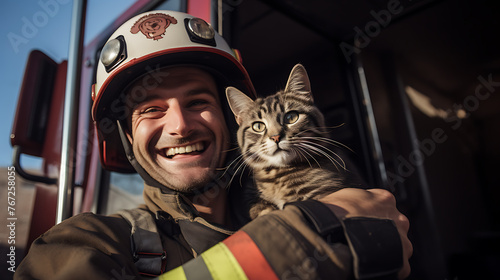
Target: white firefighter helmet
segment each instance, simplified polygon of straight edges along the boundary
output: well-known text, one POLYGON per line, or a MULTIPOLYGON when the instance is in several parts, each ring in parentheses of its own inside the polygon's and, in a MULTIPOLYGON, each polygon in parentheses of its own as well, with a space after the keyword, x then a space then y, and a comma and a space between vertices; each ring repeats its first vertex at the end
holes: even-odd
MULTIPOLYGON (((160 68, 176 65, 188 65, 197 66, 209 71, 216 77, 220 87, 231 85, 238 87, 250 95, 255 95, 251 81, 236 52, 232 50, 220 35, 216 33, 210 25, 203 20, 181 12, 156 10, 137 15, 120 26, 113 34, 103 47, 97 67, 96 82, 92 90, 93 105, 92 110, 92 116, 95 123, 98 136, 101 162, 104 167, 109 170, 123 172, 133 172, 134 170, 128 161, 117 128, 116 120, 120 118, 126 118, 125 107, 120 103, 124 89, 133 81, 149 73, 152 77, 143 88, 147 89, 149 83, 154 82, 155 74, 160 68)), ((221 101, 225 102, 223 96, 221 91, 221 101)))

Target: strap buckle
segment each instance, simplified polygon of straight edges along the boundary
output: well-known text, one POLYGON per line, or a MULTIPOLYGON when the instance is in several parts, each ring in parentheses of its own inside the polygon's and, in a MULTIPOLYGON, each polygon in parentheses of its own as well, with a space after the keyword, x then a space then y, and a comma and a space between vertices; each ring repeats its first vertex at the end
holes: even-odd
POLYGON ((137 268, 140 274, 145 276, 156 277, 164 273, 165 271, 167 254, 165 250, 161 253, 141 252, 135 252, 134 250, 133 257, 134 261, 137 268))

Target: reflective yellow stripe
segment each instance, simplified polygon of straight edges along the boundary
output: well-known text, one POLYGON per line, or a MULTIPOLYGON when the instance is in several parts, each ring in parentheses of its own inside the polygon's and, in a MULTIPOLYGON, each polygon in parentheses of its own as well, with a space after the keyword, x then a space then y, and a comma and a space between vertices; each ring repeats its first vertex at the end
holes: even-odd
POLYGON ((231 252, 224 243, 219 243, 206 251, 201 255, 212 276, 213 280, 239 279, 244 280, 248 279, 244 272, 231 252))
POLYGON ((180 266, 167 272, 159 276, 158 279, 163 280, 174 280, 172 279, 179 280, 187 280, 182 266, 180 266))

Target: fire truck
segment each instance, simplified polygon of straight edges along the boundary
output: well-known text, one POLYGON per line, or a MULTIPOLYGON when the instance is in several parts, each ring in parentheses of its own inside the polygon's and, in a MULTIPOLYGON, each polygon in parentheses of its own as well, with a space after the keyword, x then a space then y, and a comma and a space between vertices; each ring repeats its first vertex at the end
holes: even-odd
POLYGON ((91 116, 91 92, 101 48, 114 30, 132 16, 146 11, 163 9, 183 11, 205 19, 238 51, 259 95, 270 94, 282 87, 289 71, 296 63, 301 63, 308 69, 316 103, 325 115, 328 125, 334 128, 331 137, 353 149, 347 155, 370 186, 389 190, 395 195, 399 208, 411 221, 409 237, 414 247, 411 279, 491 279, 500 274, 500 100, 500 35, 500 3, 486 0, 295 0, 138 0, 87 46, 82 44, 85 1, 75 1, 69 59, 58 64, 41 51, 33 51, 28 58, 19 100, 24 109, 16 112, 11 140, 15 155, 14 165, 19 175, 36 183, 28 244, 55 224, 75 214, 90 211, 101 214, 109 214, 123 208, 132 208, 141 203, 142 181, 137 174, 124 174, 104 170, 100 163, 96 133, 91 116), (27 172, 19 161, 22 154, 43 159, 43 175, 27 172))

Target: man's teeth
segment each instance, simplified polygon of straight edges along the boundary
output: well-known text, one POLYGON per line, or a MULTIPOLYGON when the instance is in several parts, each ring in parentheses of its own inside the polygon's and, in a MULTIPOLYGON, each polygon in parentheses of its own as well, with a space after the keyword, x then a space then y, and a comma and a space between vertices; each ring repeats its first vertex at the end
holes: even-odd
POLYGON ((166 153, 166 156, 173 156, 179 154, 190 153, 196 151, 202 151, 203 149, 204 148, 202 143, 201 142, 195 144, 181 147, 169 148, 166 153))

